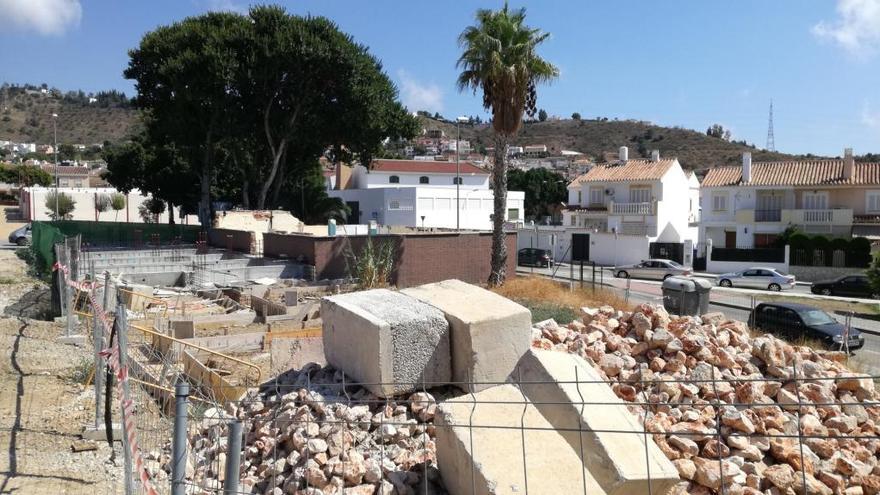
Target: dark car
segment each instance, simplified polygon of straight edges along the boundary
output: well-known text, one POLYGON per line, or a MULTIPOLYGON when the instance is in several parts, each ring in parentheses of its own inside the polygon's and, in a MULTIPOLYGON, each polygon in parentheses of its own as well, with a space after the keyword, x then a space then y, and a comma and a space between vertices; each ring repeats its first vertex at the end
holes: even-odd
MULTIPOLYGON (((755 328, 782 336, 794 341, 804 338, 821 342, 831 349, 842 349, 844 345, 845 326, 823 310, 808 305, 796 303, 761 303, 753 310, 750 320, 755 328)), ((849 328, 848 348, 853 351, 864 346, 864 338, 858 329, 849 328)))
POLYGON ((11 232, 8 237, 9 242, 21 246, 25 246, 29 244, 31 240, 32 228, 30 223, 11 232))
POLYGON ((811 283, 811 291, 816 294, 865 298, 878 298, 879 294, 873 289, 867 276, 859 274, 837 277, 839 278, 811 283))
POLYGON ((546 266, 547 267, 551 266, 552 262, 551 254, 549 250, 534 248, 526 248, 518 250, 517 261, 518 266, 519 265, 546 266))

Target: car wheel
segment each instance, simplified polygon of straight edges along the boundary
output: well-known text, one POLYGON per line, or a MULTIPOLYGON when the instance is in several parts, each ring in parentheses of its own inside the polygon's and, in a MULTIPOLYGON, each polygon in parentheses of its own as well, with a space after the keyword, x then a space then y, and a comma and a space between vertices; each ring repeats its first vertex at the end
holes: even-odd
POLYGON ((28 239, 25 237, 21 237, 16 240, 16 244, 19 246, 27 246, 28 244, 28 239))
POLYGON ((616 277, 619 278, 629 278, 629 274, 626 271, 622 270, 618 272, 617 271, 616 277))
POLYGON ((726 279, 722 279, 719 283, 720 286, 729 288, 732 287, 732 283, 730 280, 726 279))
POLYGON ((768 287, 768 290, 772 291, 777 292, 781 291, 781 287, 780 285, 775 283, 771 283, 768 287))
POLYGON ((667 275, 664 275, 663 279, 664 281, 673 275, 670 274, 666 274, 667 275))
POLYGON ((827 296, 831 296, 832 294, 832 290, 829 288, 823 288, 825 289, 821 289, 820 293, 823 295, 827 296))

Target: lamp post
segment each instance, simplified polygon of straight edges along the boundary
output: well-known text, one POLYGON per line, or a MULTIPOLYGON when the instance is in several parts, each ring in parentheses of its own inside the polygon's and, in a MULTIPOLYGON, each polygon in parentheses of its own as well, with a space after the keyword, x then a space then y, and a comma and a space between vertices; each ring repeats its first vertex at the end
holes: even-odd
POLYGON ((58 114, 53 112, 52 116, 53 120, 54 149, 54 164, 55 186, 55 219, 58 220, 59 214, 59 188, 58 165, 58 156, 57 133, 57 120, 58 114))
POLYGON ((460 187, 461 183, 460 168, 460 126, 462 122, 468 122, 468 117, 460 116, 456 118, 457 136, 455 149, 456 157, 456 175, 455 179, 456 189, 456 230, 460 232, 460 187))

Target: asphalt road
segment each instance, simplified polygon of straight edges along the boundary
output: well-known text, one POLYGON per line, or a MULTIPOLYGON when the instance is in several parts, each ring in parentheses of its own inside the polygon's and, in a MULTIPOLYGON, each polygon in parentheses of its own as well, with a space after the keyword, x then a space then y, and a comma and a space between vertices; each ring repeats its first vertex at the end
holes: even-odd
MULTIPOLYGON (((751 307, 761 302, 763 296, 774 293, 744 289, 731 289, 714 287, 710 293, 710 311, 720 311, 730 318, 742 321, 748 321, 751 307)), ((637 303, 648 302, 662 305, 661 281, 614 278, 609 269, 596 274, 596 282, 611 288, 617 292, 624 293, 629 287, 629 301, 637 303)), ((880 375, 880 322, 872 320, 853 318, 852 326, 864 330, 865 346, 856 352, 852 359, 857 360, 861 369, 875 375, 880 375)), ((809 295, 803 302, 808 303, 813 298, 864 302, 874 304, 878 301, 846 298, 828 298, 811 294, 808 287, 797 286, 792 290, 783 292, 782 294, 799 295, 809 295)), ((573 271, 566 265, 558 268, 555 273, 555 278, 563 280, 574 280, 575 284, 580 284, 580 272, 577 266, 573 271), (573 279, 568 278, 573 272, 573 279)), ((552 270, 544 268, 518 267, 518 273, 524 274, 533 273, 537 275, 551 276, 552 270)), ((592 282, 592 271, 585 268, 584 283, 588 287, 592 282)), ((844 317, 836 314, 832 316, 843 322, 844 317)))

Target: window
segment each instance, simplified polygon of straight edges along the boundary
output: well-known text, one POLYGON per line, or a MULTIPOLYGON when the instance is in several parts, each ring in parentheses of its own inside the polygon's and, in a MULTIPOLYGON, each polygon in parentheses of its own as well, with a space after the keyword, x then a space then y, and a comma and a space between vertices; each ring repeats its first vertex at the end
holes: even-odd
POLYGON ((452 202, 451 198, 435 198, 435 208, 442 210, 448 210, 452 208, 452 202))
POLYGON ((508 209, 508 219, 511 220, 519 220, 519 209, 508 209))
POLYGON ((570 218, 570 225, 573 226, 577 226, 577 217, 574 215, 573 214, 570 218))
POLYGON ((583 191, 579 190, 577 192, 577 204, 580 205, 582 204, 582 192, 583 191))
POLYGON ((468 198, 467 201, 467 209, 469 210, 478 211, 480 208, 480 199, 474 198, 468 198))
POLYGON ((393 175, 389 177, 389 183, 391 183, 396 184, 400 182, 399 176, 393 175))
POLYGON ((400 202, 397 200, 391 200, 389 203, 389 209, 392 210, 399 210, 400 208, 400 202))
POLYGON ((596 206, 604 204, 604 189, 600 187, 594 187, 590 189, 590 205, 596 205, 596 206))
POLYGON ((421 176, 419 179, 419 183, 422 184, 429 184, 429 177, 427 176, 421 176))
POLYGON ((714 194, 712 197, 712 211, 728 211, 728 198, 727 194, 714 194))
POLYGON ((421 210, 434 210, 434 198, 418 198, 418 208, 421 210))
POLYGON ((459 185, 463 184, 462 177, 453 177, 453 184, 456 185, 456 184, 459 185))
POLYGON ((822 210, 827 209, 828 199, 828 192, 805 192, 803 196, 803 208, 809 210, 822 210))
POLYGON ((630 203, 647 203, 651 201, 651 191, 650 187, 640 186, 634 186, 630 188, 630 203))
POLYGON ((871 191, 867 191, 866 196, 866 211, 872 213, 880 213, 880 190, 873 190, 871 191))

